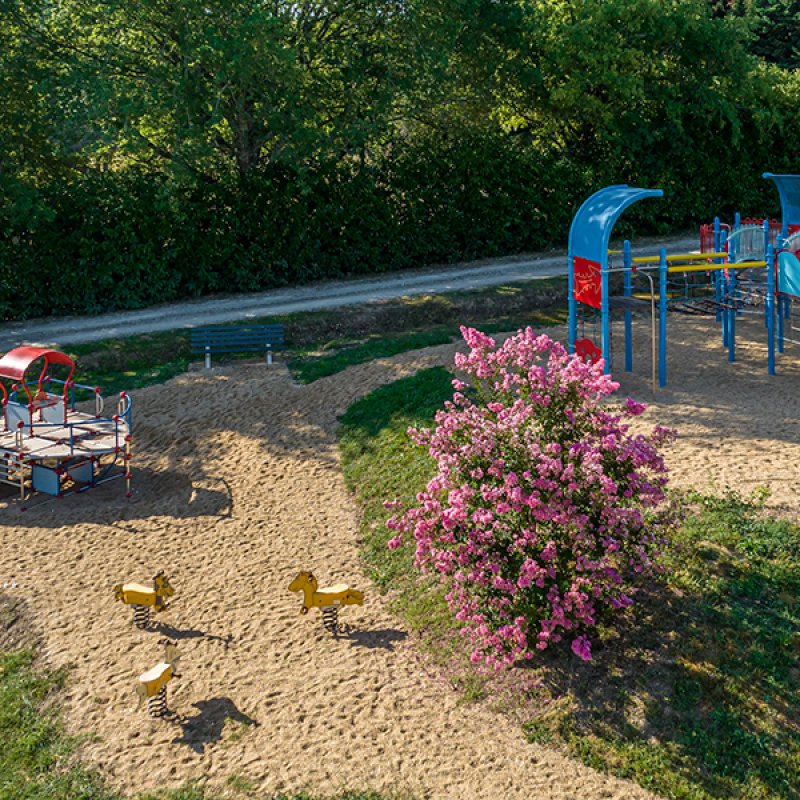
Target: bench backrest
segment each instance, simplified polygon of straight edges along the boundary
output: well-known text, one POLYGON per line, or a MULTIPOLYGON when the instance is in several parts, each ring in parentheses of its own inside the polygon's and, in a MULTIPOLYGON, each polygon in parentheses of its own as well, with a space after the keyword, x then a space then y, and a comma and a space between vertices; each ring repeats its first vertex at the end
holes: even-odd
POLYGON ((191 347, 193 352, 201 352, 208 349, 214 352, 264 352, 268 347, 272 350, 285 349, 284 326, 277 324, 270 325, 236 326, 222 326, 195 328, 191 330, 191 347))

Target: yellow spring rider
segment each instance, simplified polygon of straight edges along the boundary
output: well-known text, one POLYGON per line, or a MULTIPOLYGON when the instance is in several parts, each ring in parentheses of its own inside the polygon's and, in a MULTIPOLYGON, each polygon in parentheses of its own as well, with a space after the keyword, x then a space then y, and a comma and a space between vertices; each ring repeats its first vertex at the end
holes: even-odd
POLYGON ((175 668, 180 658, 176 643, 165 640, 159 640, 165 647, 164 660, 139 676, 136 689, 139 700, 138 708, 146 699, 148 708, 148 712, 151 717, 163 717, 168 713, 166 687, 167 683, 174 677, 178 677, 175 668))
POLYGON ((162 570, 154 576, 152 587, 136 583, 116 584, 113 588, 115 599, 133 607, 133 623, 137 628, 146 629, 150 626, 150 608, 158 613, 168 608, 167 599, 175 594, 175 590, 162 570))
POLYGON ((317 607, 321 610, 323 625, 327 631, 335 635, 339 633, 338 612, 341 605, 364 605, 364 596, 363 592, 353 589, 348 584, 338 584, 318 590, 318 581, 311 571, 301 571, 288 586, 290 592, 303 591, 303 604, 300 610, 300 615, 306 615, 310 608, 317 607))

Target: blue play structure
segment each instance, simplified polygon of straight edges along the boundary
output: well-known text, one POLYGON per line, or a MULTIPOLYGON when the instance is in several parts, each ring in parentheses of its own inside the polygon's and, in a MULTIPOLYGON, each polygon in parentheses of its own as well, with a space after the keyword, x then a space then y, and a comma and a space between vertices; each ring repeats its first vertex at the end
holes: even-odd
MULTIPOLYGON (((768 372, 775 373, 776 313, 777 308, 777 350, 784 351, 785 329, 793 300, 800 300, 800 262, 796 256, 800 247, 800 176, 765 173, 764 177, 774 181, 782 201, 782 223, 737 219, 731 227, 714 220, 712 246, 701 248, 707 252, 668 255, 664 248, 655 256, 633 257, 628 240, 619 253, 608 249, 614 225, 624 211, 639 200, 664 196, 661 190, 618 185, 603 188, 587 199, 575 215, 569 233, 569 349, 587 359, 603 359, 609 371, 613 368, 612 325, 615 312, 621 313, 624 325, 625 371, 633 369, 632 316, 635 310, 650 310, 653 359, 653 385, 666 386, 667 311, 711 315, 720 324, 723 346, 727 349, 729 362, 735 360, 736 318, 755 313, 763 316, 766 336, 768 372), (588 324, 600 333, 593 339, 585 334, 588 324)), ((789 331, 800 333, 800 327, 789 326, 789 331)))
POLYGON ((781 202, 781 215, 782 225, 778 241, 779 247, 777 258, 777 346, 780 353, 784 352, 785 343, 800 344, 797 338, 790 338, 795 334, 800 334, 800 328, 792 322, 792 306, 795 301, 800 300, 800 261, 797 256, 800 251, 800 175, 779 175, 764 172, 763 177, 770 179, 775 183, 781 202), (787 325, 789 337, 785 336, 787 325))

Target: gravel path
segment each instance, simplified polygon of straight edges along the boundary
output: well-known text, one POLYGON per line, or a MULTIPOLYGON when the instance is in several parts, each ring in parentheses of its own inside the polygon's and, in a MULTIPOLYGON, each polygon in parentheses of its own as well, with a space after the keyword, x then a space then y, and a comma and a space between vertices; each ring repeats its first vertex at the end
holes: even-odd
MULTIPOLYGON (((161 305, 142 310, 103 314, 98 316, 49 318, 0 324, 0 352, 24 343, 56 346, 89 342, 107 338, 118 337, 306 311, 338 308, 406 296, 478 289, 505 283, 542 279, 566 274, 566 251, 549 251, 506 258, 400 272, 366 278, 323 282, 305 286, 248 294, 208 298, 196 301, 161 305)), ((697 236, 686 233, 666 238, 650 238, 633 248, 635 254, 653 253, 663 246, 676 253, 697 248, 697 236)))

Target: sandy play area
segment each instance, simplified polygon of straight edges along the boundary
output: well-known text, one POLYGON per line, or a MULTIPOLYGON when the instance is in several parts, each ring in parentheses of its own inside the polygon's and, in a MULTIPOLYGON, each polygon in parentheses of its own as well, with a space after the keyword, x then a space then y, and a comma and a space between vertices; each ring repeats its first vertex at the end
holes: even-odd
MULTIPOLYGON (((638 786, 591 771, 549 749, 526 743, 519 727, 480 704, 467 705, 416 653, 414 643, 363 574, 358 555, 358 511, 341 478, 336 439, 337 416, 371 389, 427 366, 452 363, 454 344, 355 367, 308 386, 294 386, 284 366, 239 365, 192 372, 166 384, 134 392, 134 498, 126 500, 121 482, 20 513, 14 504, 0 500, 0 584, 13 579, 43 635, 45 664, 74 664, 65 700, 68 729, 95 735, 83 748, 84 760, 129 794, 205 777, 215 787, 238 775, 264 795, 305 789, 328 796, 344 788, 399 792, 439 800, 652 797, 638 786), (345 580, 366 592, 367 604, 342 612, 353 631, 336 641, 323 630, 316 612, 301 618, 299 597, 286 588, 299 569, 313 569, 324 584, 345 580), (141 632, 131 626, 129 610, 113 600, 112 585, 127 580, 146 581, 163 568, 177 590, 174 607, 162 616, 160 630, 141 632), (183 656, 178 677, 169 687, 174 719, 156 722, 135 707, 134 683, 138 674, 161 659, 159 637, 176 638, 183 656)), ((674 425, 681 435, 668 454, 675 484, 729 484, 748 491, 762 482, 773 489, 772 505, 794 515, 800 507, 796 490, 800 477, 800 349, 778 358, 778 376, 768 377, 762 323, 740 325, 738 361, 729 365, 710 320, 670 317, 670 385, 651 397, 648 328, 637 329, 636 375, 623 377, 623 390, 651 404, 642 424, 674 425)))

